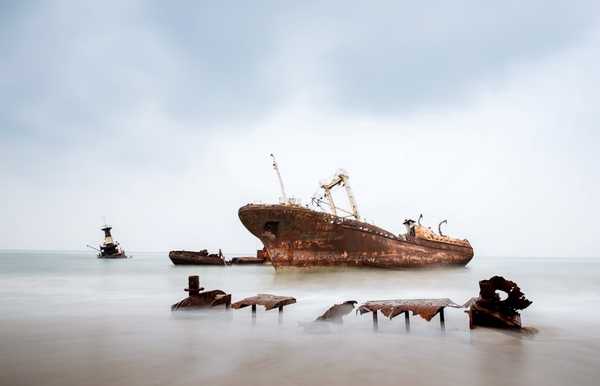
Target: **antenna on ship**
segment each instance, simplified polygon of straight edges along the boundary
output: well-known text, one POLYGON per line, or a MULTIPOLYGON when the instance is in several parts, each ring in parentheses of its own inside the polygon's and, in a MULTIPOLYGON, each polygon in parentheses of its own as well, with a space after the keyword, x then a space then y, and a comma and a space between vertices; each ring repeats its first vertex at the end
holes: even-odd
POLYGON ((287 204, 289 201, 287 195, 285 191, 284 185, 274 154, 271 153, 270 156, 272 157, 273 161, 273 167, 277 175, 279 182, 282 196, 280 199, 280 201, 287 204))

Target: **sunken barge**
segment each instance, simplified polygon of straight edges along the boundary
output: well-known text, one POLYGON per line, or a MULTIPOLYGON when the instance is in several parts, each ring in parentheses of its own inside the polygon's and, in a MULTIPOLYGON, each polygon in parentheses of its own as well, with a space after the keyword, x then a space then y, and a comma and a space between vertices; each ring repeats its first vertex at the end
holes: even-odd
POLYGON ((261 240, 275 269, 287 267, 350 266, 359 267, 402 268, 446 266, 464 266, 474 257, 474 250, 468 241, 449 237, 442 233, 441 227, 445 220, 438 225, 438 234, 421 224, 422 214, 417 221, 405 220, 406 233, 398 235, 363 221, 358 213, 358 209, 348 182, 348 174, 341 169, 330 181, 320 183, 325 195, 321 197, 313 197, 313 201, 320 209, 322 204, 326 204, 330 209, 330 213, 302 206, 296 200, 287 198, 277 164, 273 157, 273 166, 278 175, 283 198, 279 204, 248 204, 239 209, 238 214, 243 225, 255 236, 261 240), (346 211, 336 206, 332 198, 331 189, 336 186, 345 187, 352 211, 346 211))
POLYGON ((205 248, 204 250, 198 251, 174 250, 169 252, 169 257, 174 265, 226 265, 226 262, 220 249, 218 254, 209 254, 205 248))

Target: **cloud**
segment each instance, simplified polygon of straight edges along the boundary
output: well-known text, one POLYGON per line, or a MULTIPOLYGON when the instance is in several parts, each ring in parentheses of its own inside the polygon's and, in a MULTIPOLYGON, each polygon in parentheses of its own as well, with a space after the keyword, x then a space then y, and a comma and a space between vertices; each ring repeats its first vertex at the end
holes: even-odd
POLYGON ((317 187, 317 182, 341 166, 349 170, 362 213, 369 219, 398 233, 402 219, 423 212, 431 226, 448 217, 450 233, 471 239, 481 255, 599 255, 591 233, 600 207, 593 199, 599 191, 596 153, 598 112, 594 104, 600 95, 597 6, 594 2, 568 6, 558 2, 507 3, 494 8, 467 2, 422 6, 393 3, 360 4, 308 2, 292 5, 264 2, 232 6, 185 2, 175 7, 158 2, 57 2, 14 5, 2 11, 0 50, 6 54, 0 64, 0 172, 6 187, 0 193, 7 219, 1 226, 0 248, 78 248, 96 238, 99 219, 106 215, 128 249, 211 248, 246 252, 260 246, 239 223, 235 211, 244 203, 257 200, 274 201, 279 192, 267 155, 277 153, 289 191, 307 200, 317 187))
POLYGON ((456 103, 466 95, 474 84, 488 80, 502 78, 513 63, 539 60, 575 43, 585 35, 596 21, 597 5, 591 3, 576 7, 568 7, 556 2, 535 1, 525 4, 521 2, 509 2, 493 5, 470 2, 440 2, 431 7, 413 6, 397 3, 390 7, 379 7, 366 3, 353 9, 334 23, 341 36, 340 43, 332 50, 324 67, 335 84, 337 102, 348 110, 377 114, 394 114, 421 109, 425 106, 456 103))

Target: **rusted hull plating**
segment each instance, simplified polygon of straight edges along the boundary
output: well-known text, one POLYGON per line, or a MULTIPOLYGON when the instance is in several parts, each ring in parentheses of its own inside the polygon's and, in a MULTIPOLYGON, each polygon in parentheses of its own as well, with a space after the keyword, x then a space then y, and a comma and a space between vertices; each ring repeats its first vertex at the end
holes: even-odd
POLYGON ((371 224, 343 218, 297 206, 249 204, 239 209, 240 220, 249 231, 262 241, 276 269, 287 267, 343 266, 367 266, 387 268, 399 268, 441 266, 453 265, 464 266, 473 258, 473 251, 472 247, 415 238, 409 239, 402 238, 371 224))

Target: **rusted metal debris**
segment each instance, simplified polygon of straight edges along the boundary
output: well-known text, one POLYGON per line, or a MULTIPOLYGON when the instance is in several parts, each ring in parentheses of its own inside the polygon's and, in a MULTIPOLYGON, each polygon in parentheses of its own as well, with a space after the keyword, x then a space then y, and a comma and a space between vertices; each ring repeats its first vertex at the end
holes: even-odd
POLYGON ((171 310, 174 311, 183 309, 206 308, 214 307, 219 305, 223 305, 227 308, 229 308, 231 304, 231 294, 227 294, 221 290, 215 290, 200 292, 204 290, 204 288, 199 286, 199 276, 189 276, 188 279, 189 287, 184 290, 188 292, 190 296, 171 306, 171 310))
POLYGON ((391 319, 400 314, 404 314, 405 318, 405 327, 408 332, 410 329, 410 312, 412 311, 414 316, 416 313, 429 322, 435 315, 439 314, 441 328, 445 330, 445 324, 444 307, 462 308, 463 307, 446 298, 442 299, 400 299, 373 301, 366 302, 359 307, 357 312, 363 313, 371 312, 373 319, 373 329, 378 330, 378 319, 377 312, 381 311, 383 315, 391 319))
POLYGON ((279 316, 278 320, 281 325, 282 321, 283 308, 287 305, 296 303, 296 298, 285 296, 280 296, 269 294, 258 294, 257 296, 245 298, 231 305, 233 309, 238 309, 250 306, 252 307, 252 323, 256 323, 256 313, 257 305, 263 305, 266 311, 276 308, 279 310, 279 316))
POLYGON ((343 317, 353 311, 355 306, 358 302, 354 300, 350 300, 339 304, 336 304, 329 308, 325 313, 318 317, 315 321, 324 321, 338 323, 340 324, 343 323, 343 317))
POLYGON ((249 257, 234 257, 229 260, 226 264, 239 265, 249 265, 251 264, 258 265, 267 263, 269 260, 269 256, 267 251, 264 247, 263 249, 257 251, 255 257, 247 256, 249 257))
POLYGON ((388 300, 370 301, 359 306, 358 311, 362 314, 369 312, 381 311, 383 315, 391 319, 400 314, 411 311, 429 322, 432 318, 446 307, 461 308, 463 307, 455 303, 451 300, 447 298, 442 299, 400 299, 388 300))
POLYGON ((480 294, 478 298, 474 298, 467 302, 471 329, 477 326, 483 326, 500 328, 521 329, 521 319, 518 310, 523 310, 533 303, 526 298, 516 283, 505 279, 500 276, 494 276, 488 280, 483 280, 479 282, 480 290, 480 294), (505 292, 507 295, 506 299, 502 300, 497 291, 505 292))
POLYGON ((231 307, 235 309, 243 308, 248 306, 252 306, 254 312, 256 310, 256 306, 260 305, 264 306, 267 311, 272 309, 277 308, 282 311, 284 306, 296 303, 296 299, 292 297, 284 296, 280 296, 269 294, 258 294, 257 296, 251 297, 246 298, 232 304, 231 307))
POLYGON ((197 252, 195 251, 175 250, 169 252, 169 257, 174 265, 225 265, 226 262, 220 249, 218 253, 209 254, 207 250, 205 249, 197 252))

